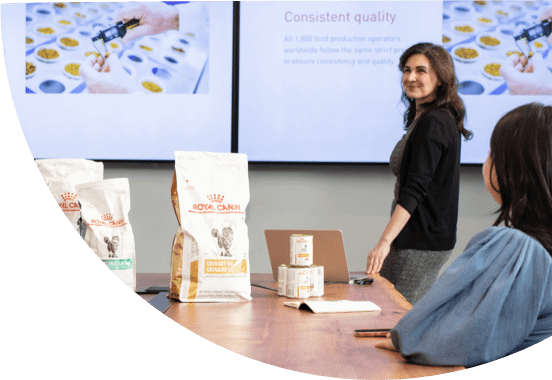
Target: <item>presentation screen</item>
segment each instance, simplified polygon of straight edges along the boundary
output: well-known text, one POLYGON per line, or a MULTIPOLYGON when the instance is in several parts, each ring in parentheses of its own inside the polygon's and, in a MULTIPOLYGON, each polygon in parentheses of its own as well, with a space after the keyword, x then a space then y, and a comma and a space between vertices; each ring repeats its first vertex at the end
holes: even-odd
MULTIPOLYGON (((394 146, 404 133, 401 76, 398 66, 400 56, 408 47, 420 42, 430 42, 443 45, 453 57, 461 95, 467 110, 465 126, 475 134, 469 142, 462 139, 461 163, 483 163, 488 154, 490 133, 500 117, 516 106, 534 101, 551 102, 546 90, 509 85, 499 68, 511 54, 521 54, 514 37, 538 24, 539 16, 552 6, 549 2, 501 1, 469 1, 453 2, 431 1, 294 2, 242 2, 240 8, 239 152, 246 153, 251 161, 286 162, 388 162, 394 146)), ((542 35, 530 43, 533 53, 541 53, 545 66, 552 67, 546 36, 542 35)), ((552 73, 546 68, 540 72, 543 82, 552 85, 552 73)))
POLYGON ((174 151, 196 151, 231 152, 231 123, 233 6, 231 2, 209 2, 105 3, 35 3, 2 5, 2 31, 8 77, 14 103, 24 135, 35 158, 73 158, 127 160, 174 160, 174 151))

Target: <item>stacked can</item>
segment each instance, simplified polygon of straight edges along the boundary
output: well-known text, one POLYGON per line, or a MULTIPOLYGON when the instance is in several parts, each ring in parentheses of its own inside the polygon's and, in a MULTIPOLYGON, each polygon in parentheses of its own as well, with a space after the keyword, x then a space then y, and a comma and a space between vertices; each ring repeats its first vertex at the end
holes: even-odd
POLYGON ((290 298, 304 298, 324 296, 324 279, 323 266, 317 265, 313 265, 313 236, 295 234, 290 237, 290 265, 285 264, 281 264, 278 269, 278 294, 290 298))
POLYGON ((293 266, 297 266, 304 267, 313 265, 313 236, 309 235, 303 235, 293 234, 290 238, 290 264, 293 266))

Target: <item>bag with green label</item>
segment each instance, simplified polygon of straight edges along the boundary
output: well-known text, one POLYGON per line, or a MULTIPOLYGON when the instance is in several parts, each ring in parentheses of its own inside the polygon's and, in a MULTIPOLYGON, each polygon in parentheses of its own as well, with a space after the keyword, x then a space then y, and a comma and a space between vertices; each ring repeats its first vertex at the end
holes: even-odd
POLYGON ((129 182, 127 178, 119 178, 86 183, 76 186, 81 206, 82 219, 87 226, 84 240, 95 253, 122 281, 135 291, 136 289, 135 242, 133 232, 128 217, 130 206, 130 193, 129 182))

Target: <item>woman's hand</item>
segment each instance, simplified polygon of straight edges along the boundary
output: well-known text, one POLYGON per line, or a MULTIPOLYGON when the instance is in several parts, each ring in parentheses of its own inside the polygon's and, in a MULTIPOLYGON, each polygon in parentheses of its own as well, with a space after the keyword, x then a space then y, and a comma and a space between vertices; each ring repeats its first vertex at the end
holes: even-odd
MULTIPOLYGON (((539 17, 537 20, 538 23, 542 22, 543 20, 552 19, 552 8, 547 8, 539 17)), ((549 44, 552 43, 552 35, 551 35, 547 37, 547 41, 549 44)))
POLYGON ((93 55, 88 56, 80 66, 79 71, 86 83, 89 93, 104 93, 119 94, 136 92, 140 90, 139 86, 123 68, 116 54, 112 54, 106 61, 103 57, 97 57, 93 55))
POLYGON ((548 95, 552 94, 552 74, 548 69, 540 53, 536 53, 528 63, 526 56, 520 57, 514 54, 507 59, 500 67, 500 75, 504 77, 508 86, 508 89, 511 94, 532 95, 548 95))
POLYGON ((366 273, 369 274, 376 273, 380 271, 382 267, 384 261, 388 255, 390 251, 390 244, 385 242, 380 241, 372 251, 368 254, 367 258, 367 262, 366 273))
POLYGON ((410 218, 410 214, 398 203, 390 220, 378 242, 375 248, 368 254, 366 272, 368 274, 376 273, 380 271, 384 261, 390 252, 391 244, 399 234, 410 218))
POLYGON ((179 26, 179 17, 178 10, 173 6, 162 3, 137 3, 121 10, 114 19, 114 23, 121 21, 125 23, 133 19, 139 19, 138 26, 128 30, 122 40, 124 45, 144 35, 155 35, 170 30, 178 30, 179 26))

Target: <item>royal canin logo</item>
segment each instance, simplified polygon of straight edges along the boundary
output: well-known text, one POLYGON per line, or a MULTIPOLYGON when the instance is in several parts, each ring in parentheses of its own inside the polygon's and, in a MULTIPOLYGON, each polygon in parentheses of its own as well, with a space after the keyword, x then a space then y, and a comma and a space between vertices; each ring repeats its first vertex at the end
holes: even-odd
POLYGON ((62 202, 58 202, 58 204, 63 211, 66 212, 80 211, 80 209, 77 201, 76 200, 77 195, 71 192, 67 192, 60 195, 61 199, 62 197, 62 202))
POLYGON ((91 219, 89 224, 88 225, 100 226, 111 227, 111 228, 120 227, 126 224, 124 217, 118 220, 114 220, 114 216, 110 213, 107 213, 100 216, 100 219, 91 219))
POLYGON ((218 194, 211 194, 213 195, 208 195, 207 197, 211 203, 215 202, 220 203, 224 200, 224 196, 222 196, 218 194))
POLYGON ((74 201, 76 199, 77 195, 71 192, 68 192, 63 194, 62 193, 61 198, 65 201, 74 201))
POLYGON ((216 213, 221 214, 234 213, 243 214, 244 212, 242 206, 237 204, 223 203, 225 196, 218 194, 213 194, 206 196, 210 203, 203 203, 193 204, 189 212, 194 213, 216 213))

